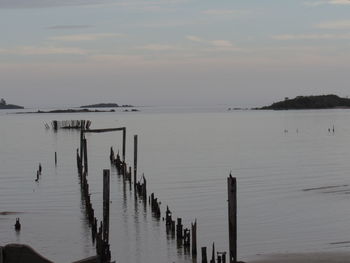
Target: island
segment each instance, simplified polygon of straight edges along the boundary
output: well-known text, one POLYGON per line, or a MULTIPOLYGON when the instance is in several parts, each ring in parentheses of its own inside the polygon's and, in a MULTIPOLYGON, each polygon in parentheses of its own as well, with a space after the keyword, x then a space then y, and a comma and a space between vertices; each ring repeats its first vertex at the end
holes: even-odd
POLYGON ((110 108, 127 107, 134 107, 131 105, 121 105, 121 106, 116 103, 97 103, 99 104, 95 104, 80 106, 80 108, 110 108))
POLYGON ((267 110, 277 110, 310 109, 325 109, 346 108, 350 108, 350 98, 342 98, 336 95, 332 94, 327 95, 305 96, 298 96, 293 99, 289 99, 287 96, 283 101, 281 101, 274 103, 269 106, 265 106, 260 108, 256 108, 254 109, 267 110))
POLYGON ((1 98, 0 101, 0 110, 5 109, 24 109, 24 107, 12 104, 6 104, 8 103, 4 100, 6 99, 1 98))
POLYGON ((106 111, 108 110, 98 110, 80 109, 66 109, 62 110, 56 110, 44 111, 40 110, 31 112, 18 112, 15 114, 23 114, 42 113, 87 113, 104 112, 115 112, 115 110, 113 109, 106 111))

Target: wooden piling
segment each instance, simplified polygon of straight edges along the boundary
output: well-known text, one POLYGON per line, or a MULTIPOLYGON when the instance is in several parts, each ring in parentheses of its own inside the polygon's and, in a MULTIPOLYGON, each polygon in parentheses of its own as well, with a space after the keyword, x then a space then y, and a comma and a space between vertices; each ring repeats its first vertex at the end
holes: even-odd
POLYGON ((192 255, 194 258, 197 254, 197 224, 196 219, 194 223, 191 223, 192 240, 192 255))
POLYGON ((182 240, 183 236, 183 229, 182 220, 181 218, 177 218, 176 233, 177 240, 182 240))
POLYGON ((215 244, 213 241, 212 248, 212 257, 210 261, 210 263, 215 263, 215 244))
POLYGON ((229 263, 236 263, 237 261, 237 198, 236 196, 237 192, 236 179, 234 176, 233 178, 231 174, 230 175, 227 179, 228 191, 228 214, 229 220, 228 218, 229 228, 229 263))
POLYGON ((207 254, 206 247, 201 247, 202 261, 202 263, 207 263, 207 254))
POLYGON ((113 164, 115 158, 114 155, 113 147, 110 147, 110 160, 113 164))
POLYGON ((86 138, 83 139, 84 151, 84 169, 86 176, 88 172, 88 163, 87 148, 87 142, 86 138))
POLYGON ((83 162, 83 157, 84 149, 83 151, 84 143, 84 136, 83 129, 81 129, 80 136, 80 166, 82 170, 83 162))
POLYGON ((136 187, 137 173, 137 165, 138 149, 138 135, 134 135, 134 191, 136 187))
POLYGON ((103 240, 108 243, 109 243, 109 214, 110 194, 110 170, 106 169, 104 170, 103 171, 103 240))
POLYGON ((125 126, 122 130, 123 132, 123 151, 122 149, 123 153, 123 161, 125 164, 126 158, 125 160, 126 150, 126 130, 125 126))
POLYGON ((55 150, 55 166, 57 166, 57 152, 55 150))
POLYGON ((184 248, 188 250, 189 250, 191 241, 190 236, 191 236, 190 233, 190 229, 186 228, 184 229, 183 238, 184 248))

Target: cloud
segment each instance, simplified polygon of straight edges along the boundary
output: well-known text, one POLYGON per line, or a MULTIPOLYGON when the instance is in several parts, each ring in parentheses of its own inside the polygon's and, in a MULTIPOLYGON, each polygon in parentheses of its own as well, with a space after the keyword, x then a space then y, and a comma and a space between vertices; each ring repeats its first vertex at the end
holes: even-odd
POLYGON ((280 40, 320 40, 325 39, 323 40, 342 39, 350 39, 350 34, 301 34, 297 35, 289 34, 286 34, 282 35, 276 35, 272 37, 273 39, 280 40))
POLYGON ((136 48, 139 49, 151 51, 164 51, 177 50, 181 49, 179 47, 172 45, 155 44, 151 44, 147 45, 138 47, 136 48))
POLYGON ((51 26, 45 28, 47 29, 54 30, 58 30, 75 29, 80 29, 91 28, 94 26, 90 25, 54 25, 56 26, 51 26))
POLYGON ((320 23, 321 24, 316 25, 316 27, 323 29, 350 29, 350 20, 339 20, 337 21, 332 21, 320 23))
POLYGON ((56 55, 60 54, 61 55, 86 55, 88 52, 85 50, 80 48, 70 47, 61 47, 49 46, 45 47, 27 46, 20 46, 22 47, 17 47, 9 49, 0 49, 0 54, 21 55, 56 55))
POLYGON ((211 44, 216 47, 223 48, 228 48, 233 47, 233 45, 230 41, 224 40, 213 40, 215 41, 210 41, 211 44))
POLYGON ((202 51, 241 51, 242 49, 238 47, 235 46, 231 41, 225 40, 207 40, 193 35, 186 36, 186 40, 187 39, 193 42, 201 43, 207 46, 207 48, 202 51))
POLYGON ((117 37, 121 37, 123 36, 122 34, 108 33, 100 33, 96 34, 82 34, 70 35, 66 35, 50 37, 49 40, 66 42, 70 42, 89 41, 95 41, 101 39, 117 37))
POLYGON ((201 12, 202 13, 208 15, 219 16, 236 15, 240 15, 249 13, 248 11, 244 10, 238 10, 220 9, 209 9, 201 12))
POLYGON ((200 38, 196 36, 190 35, 185 37, 187 38, 187 39, 194 42, 202 42, 205 41, 200 38))
POLYGON ((327 4, 332 5, 350 5, 350 0, 323 0, 325 1, 320 1, 304 2, 304 5, 309 6, 318 6, 327 4))

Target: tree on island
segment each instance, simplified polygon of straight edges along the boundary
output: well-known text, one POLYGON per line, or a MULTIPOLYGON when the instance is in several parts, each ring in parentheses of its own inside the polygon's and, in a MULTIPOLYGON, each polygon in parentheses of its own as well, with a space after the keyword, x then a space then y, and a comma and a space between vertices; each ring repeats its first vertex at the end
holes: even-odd
POLYGON ((6 103, 5 99, 1 98, 0 101, 0 105, 6 105, 6 103))

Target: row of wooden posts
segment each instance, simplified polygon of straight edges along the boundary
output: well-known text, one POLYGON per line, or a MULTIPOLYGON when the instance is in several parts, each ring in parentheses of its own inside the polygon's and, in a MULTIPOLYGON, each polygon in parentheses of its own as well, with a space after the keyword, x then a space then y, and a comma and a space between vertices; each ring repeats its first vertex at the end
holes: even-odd
MULTIPOLYGON (((87 181, 88 169, 87 142, 85 137, 85 133, 98 133, 116 131, 123 131, 123 139, 122 160, 119 153, 115 154, 112 146, 110 149, 110 158, 111 164, 117 168, 118 174, 122 175, 124 180, 129 181, 130 185, 132 181, 132 167, 128 167, 125 161, 126 141, 126 127, 120 128, 86 130, 82 129, 80 137, 80 154, 77 148, 77 164, 80 177, 83 197, 85 201, 87 215, 92 229, 93 240, 96 240, 96 250, 103 262, 109 262, 110 258, 109 239, 109 183, 110 177, 109 170, 104 170, 103 199, 103 220, 100 224, 99 230, 97 232, 97 220, 94 216, 94 211, 91 204, 89 190, 89 186, 87 181)), ((183 228, 182 222, 182 218, 177 218, 177 223, 175 228, 175 220, 172 219, 172 213, 167 205, 165 216, 166 232, 175 238, 175 231, 178 247, 184 247, 186 251, 192 248, 192 258, 197 258, 197 221, 191 223, 191 228, 183 228)), ((236 193, 236 179, 230 175, 227 180, 228 192, 229 237, 229 263, 237 263, 237 216, 236 212, 237 208, 236 193)), ((141 180, 137 181, 138 136, 134 134, 134 161, 133 178, 135 198, 140 198, 146 206, 147 202, 147 188, 146 179, 143 174, 141 180)), ((153 192, 148 198, 152 213, 155 218, 160 219, 161 215, 160 203, 153 192)), ((226 263, 226 252, 217 252, 215 258, 215 246, 213 242, 212 255, 210 263, 226 263)), ((202 263, 207 263, 207 247, 201 247, 202 263)))
MULTIPOLYGON (((177 243, 181 248, 182 244, 187 251, 192 246, 192 255, 195 259, 197 255, 197 221, 191 223, 191 229, 183 227, 181 218, 177 218, 177 223, 175 228, 175 220, 172 219, 172 213, 167 205, 167 207, 165 214, 165 221, 167 233, 174 237, 176 232, 177 243)), ((229 263, 237 263, 237 227, 236 220, 237 216, 236 211, 237 207, 236 202, 236 179, 230 174, 227 181, 228 189, 229 230, 229 247, 230 251, 229 256, 229 263)), ((137 180, 137 170, 138 148, 138 136, 134 134, 134 187, 135 197, 139 196, 142 200, 147 200, 146 180, 144 174, 139 182, 137 180)), ((132 168, 127 169, 126 163, 120 160, 119 151, 115 158, 113 147, 110 147, 110 160, 112 164, 116 166, 118 173, 123 175, 123 179, 131 182, 131 172, 132 168)), ((148 198, 153 216, 157 219, 161 219, 161 214, 160 203, 153 192, 148 198)), ((220 262, 225 263, 226 261, 226 252, 217 252, 215 259, 215 246, 213 242, 212 256, 210 262, 211 263, 220 262)), ((207 263, 206 247, 201 247, 202 257, 202 263, 207 263)), ((126 144, 123 141, 123 146, 126 144)))
MULTIPOLYGON (((51 123, 52 128, 55 132, 56 131, 59 129, 82 129, 87 130, 89 129, 91 125, 91 121, 89 120, 64 120, 60 121, 54 120, 51 123)), ((48 130, 49 127, 46 123, 45 126, 48 130)))
POLYGON ((106 169, 103 170, 103 218, 98 225, 98 221, 95 215, 95 211, 93 207, 91 202, 89 188, 89 184, 87 179, 88 175, 88 168, 87 145, 87 140, 84 134, 84 130, 81 130, 80 153, 78 148, 76 154, 78 171, 80 179, 81 190, 82 194, 82 198, 85 202, 85 209, 87 218, 91 227, 92 239, 96 246, 96 254, 100 257, 101 263, 105 263, 110 262, 111 256, 109 240, 109 215, 110 193, 110 170, 106 169))

